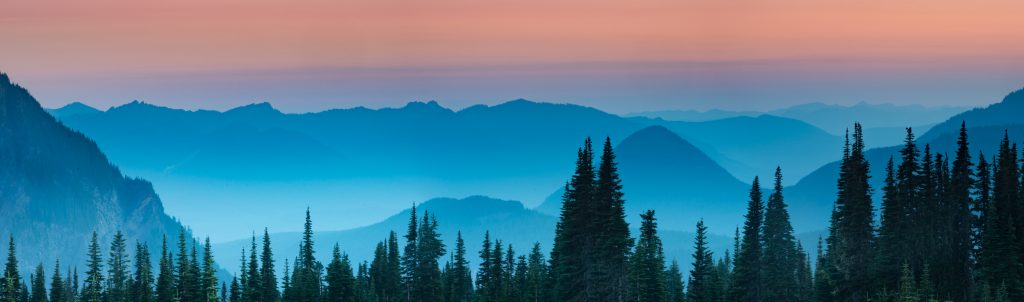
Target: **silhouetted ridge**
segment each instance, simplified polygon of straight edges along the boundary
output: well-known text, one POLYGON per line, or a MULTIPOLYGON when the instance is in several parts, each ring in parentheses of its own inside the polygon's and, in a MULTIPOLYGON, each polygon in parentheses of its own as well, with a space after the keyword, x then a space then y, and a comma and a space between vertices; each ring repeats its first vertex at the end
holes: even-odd
POLYGON ((148 181, 123 176, 117 167, 113 166, 93 141, 81 134, 66 127, 45 111, 26 89, 11 83, 9 77, 3 73, 0 77, 0 166, 4 167, 0 172, 0 230, 13 234, 18 247, 20 264, 24 269, 42 262, 46 266, 52 266, 56 258, 66 265, 84 267, 87 239, 93 231, 97 232, 103 245, 108 245, 113 234, 118 231, 124 232, 129 242, 138 241, 148 243, 152 249, 159 248, 161 236, 176 237, 183 226, 165 213, 161 202, 148 181))

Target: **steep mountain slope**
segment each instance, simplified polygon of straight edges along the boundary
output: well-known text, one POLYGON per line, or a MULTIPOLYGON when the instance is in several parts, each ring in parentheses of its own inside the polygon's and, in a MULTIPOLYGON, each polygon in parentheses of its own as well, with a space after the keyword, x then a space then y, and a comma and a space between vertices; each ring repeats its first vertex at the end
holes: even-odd
MULTIPOLYGON (((492 240, 499 239, 505 244, 511 244, 517 255, 528 253, 535 242, 540 243, 546 258, 552 245, 557 218, 523 207, 520 202, 494 199, 480 196, 473 196, 462 199, 440 198, 430 200, 417 205, 418 216, 426 211, 437 217, 442 238, 449 252, 454 248, 456 233, 461 232, 466 244, 467 252, 472 268, 476 268, 479 262, 478 253, 486 231, 490 231, 492 240)), ((371 261, 376 244, 386 238, 391 230, 397 231, 400 246, 405 246, 403 236, 409 221, 410 210, 406 209, 378 223, 363 227, 341 231, 317 231, 320 211, 313 211, 314 235, 318 260, 324 261, 330 257, 331 248, 337 242, 354 262, 371 261)), ((661 234, 668 260, 677 259, 683 264, 688 264, 691 260, 693 233, 663 230, 661 234)), ((271 233, 272 244, 275 248, 275 256, 278 263, 296 258, 301 237, 301 232, 271 233)), ((237 259, 242 248, 249 249, 252 239, 243 239, 215 245, 215 251, 218 259, 237 259)), ((710 236, 711 247, 718 255, 732 244, 732 238, 719 236, 710 236)), ((236 272, 238 264, 228 264, 227 268, 236 272)), ((292 224, 301 225, 301 217, 295 217, 292 224)), ((637 232, 634 225, 633 235, 637 232)), ((449 257, 444 256, 442 262, 449 257)))
MULTIPOLYGON (((99 114, 72 115, 61 121, 93 138, 127 171, 154 181, 164 196, 171 211, 189 219, 199 230, 231 233, 214 235, 221 238, 237 238, 249 233, 247 229, 218 222, 219 213, 246 208, 244 224, 270 221, 282 212, 300 214, 294 200, 328 211, 351 211, 357 209, 364 215, 325 223, 333 230, 374 223, 405 207, 408 200, 423 200, 438 196, 464 196, 482 194, 522 200, 532 207, 546 198, 552 184, 561 183, 570 172, 575 150, 584 137, 621 139, 648 125, 663 125, 680 134, 731 172, 747 178, 755 174, 769 174, 776 164, 792 165, 795 180, 799 165, 817 166, 828 161, 813 153, 835 143, 838 139, 801 122, 775 117, 732 119, 699 123, 684 123, 642 118, 624 118, 587 107, 516 100, 493 106, 476 105, 456 112, 432 102, 413 102, 401 108, 368 109, 364 108, 340 109, 304 114, 283 114, 266 103, 249 105, 224 112, 177 110, 134 101, 99 114), (763 149, 742 147, 743 142, 763 143, 763 149), (788 151, 795 146, 807 146, 802 154, 788 151), (200 204, 206 211, 193 211, 200 204)), ((270 228, 281 229, 285 224, 272 224, 270 228)))
POLYGON ((153 251, 159 251, 160 241, 164 234, 172 238, 178 234, 182 226, 173 218, 165 214, 160 200, 148 181, 123 176, 119 170, 111 164, 95 143, 80 133, 67 128, 46 112, 24 88, 11 83, 8 75, 0 73, 0 170, 0 228, 4 241, 12 233, 17 243, 20 263, 26 271, 42 261, 48 267, 53 267, 51 261, 58 259, 64 264, 84 268, 87 245, 92 232, 97 231, 105 250, 114 233, 119 230, 125 233, 129 242, 141 241, 149 243, 153 251))
MULTIPOLYGON (((663 229, 682 230, 692 229, 698 219, 703 218, 712 232, 718 234, 729 234, 741 222, 749 186, 734 177, 694 146, 666 128, 659 126, 652 126, 636 132, 625 139, 615 148, 626 202, 627 218, 634 225, 639 223, 638 214, 648 209, 656 210, 660 218, 659 224, 663 229)), ((550 195, 537 209, 554 216, 560 212, 561 200, 561 190, 550 195)))
MULTIPOLYGON (((979 150, 991 158, 994 154, 1005 132, 1014 141, 1020 141, 1024 134, 1024 121, 1012 117, 1024 115, 1024 92, 1019 90, 1008 95, 1000 102, 984 108, 974 109, 955 116, 933 128, 923 135, 916 131, 918 147, 922 153, 925 144, 929 144, 933 152, 951 155, 955 153, 957 136, 961 122, 967 122, 972 159, 976 163, 979 150)), ((836 185, 838 174, 838 161, 823 166, 806 177, 789 189, 789 200, 806 206, 795 207, 793 216, 802 215, 798 211, 807 209, 813 213, 824 213, 813 219, 800 221, 794 220, 794 228, 805 231, 825 228, 829 218, 827 214, 835 199, 836 185)), ((878 209, 877 204, 880 200, 885 166, 891 156, 898 163, 900 146, 887 146, 868 150, 865 154, 870 164, 871 184, 875 191, 873 196, 876 201, 876 212, 878 209)), ((839 155, 842 150, 837 148, 834 152, 839 155)))

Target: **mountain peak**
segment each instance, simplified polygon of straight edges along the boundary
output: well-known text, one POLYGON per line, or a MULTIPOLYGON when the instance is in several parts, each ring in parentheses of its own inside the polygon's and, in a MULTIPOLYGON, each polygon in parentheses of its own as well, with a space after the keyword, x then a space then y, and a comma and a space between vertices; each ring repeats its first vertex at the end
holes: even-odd
POLYGON ((62 118, 77 115, 98 113, 102 111, 95 108, 82 103, 76 101, 56 109, 46 109, 50 114, 58 118, 62 118))
POLYGON ((404 106, 399 109, 408 110, 413 110, 419 112, 446 112, 451 113, 453 111, 440 105, 437 101, 432 100, 427 102, 417 101, 409 102, 404 106))
POLYGON ((252 114, 281 114, 281 112, 275 108, 268 102, 262 102, 258 103, 253 103, 233 108, 225 112, 226 113, 243 114, 241 113, 252 114))

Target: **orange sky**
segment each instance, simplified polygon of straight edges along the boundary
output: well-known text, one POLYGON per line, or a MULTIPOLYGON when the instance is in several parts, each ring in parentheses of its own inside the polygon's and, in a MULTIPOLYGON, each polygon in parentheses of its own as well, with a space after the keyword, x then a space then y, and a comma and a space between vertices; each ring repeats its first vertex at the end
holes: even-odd
MULTIPOLYGON (((889 62, 917 62, 914 70, 926 72, 937 62, 1021 66, 1024 58, 1024 0, 952 1, 948 0, 858 1, 840 0, 828 1, 792 0, 769 1, 673 0, 596 1, 548 0, 494 1, 450 0, 420 1, 388 0, 365 1, 335 0, 294 1, 254 0, 216 0, 142 1, 112 0, 84 1, 6 1, 0 11, 0 69, 25 82, 47 85, 90 76, 185 74, 315 68, 391 69, 537 65, 581 63, 708 62, 771 62, 827 60, 859 60, 883 64, 889 62)), ((75 94, 52 94, 58 104, 75 94)), ((363 100, 375 100, 375 95, 366 95, 363 100)))

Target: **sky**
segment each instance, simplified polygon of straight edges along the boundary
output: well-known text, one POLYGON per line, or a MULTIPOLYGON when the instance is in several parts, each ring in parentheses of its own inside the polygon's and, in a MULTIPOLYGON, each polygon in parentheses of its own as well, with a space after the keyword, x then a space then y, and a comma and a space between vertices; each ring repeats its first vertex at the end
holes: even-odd
POLYGON ((725 1, 711 0, 517 0, 446 0, 424 1, 388 0, 160 0, 146 1, 112 0, 76 1, 7 1, 0 13, 0 70, 30 89, 47 108, 78 100, 102 109, 135 100, 179 108, 223 109, 266 100, 285 112, 317 111, 330 108, 399 106, 413 100, 436 100, 447 107, 460 108, 479 103, 491 104, 519 98, 586 105, 618 113, 670 109, 769 109, 810 102, 849 104, 858 102, 968 106, 992 103, 1011 91, 1024 86, 1024 2, 1017 0, 952 1, 948 0, 830 0, 725 1))

